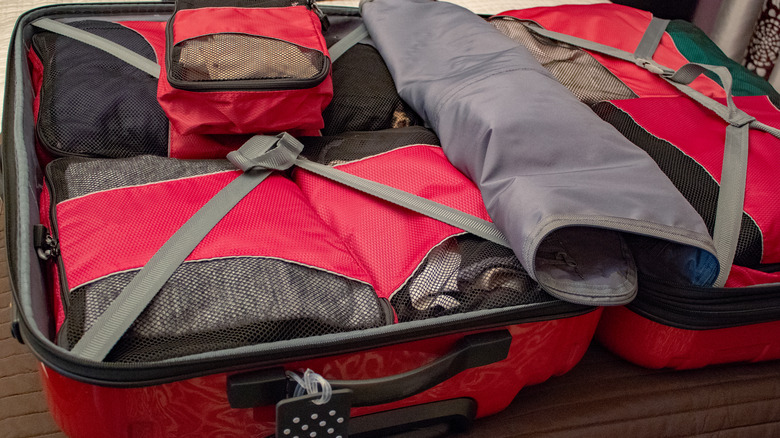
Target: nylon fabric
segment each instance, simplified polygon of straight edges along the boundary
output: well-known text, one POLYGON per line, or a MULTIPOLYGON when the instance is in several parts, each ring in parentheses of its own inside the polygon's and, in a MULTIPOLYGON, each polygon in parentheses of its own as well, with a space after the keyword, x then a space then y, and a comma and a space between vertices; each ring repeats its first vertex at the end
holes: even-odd
MULTIPOLYGON (((439 135, 445 153, 453 164, 478 184, 491 218, 506 235, 525 269, 539 281, 537 251, 545 239, 553 239, 557 229, 575 226, 588 226, 644 234, 684 244, 692 251, 714 252, 712 241, 701 218, 646 154, 629 145, 628 141, 579 102, 541 67, 527 51, 467 10, 446 3, 407 1, 400 8, 397 1, 375 0, 362 5, 363 18, 380 53, 386 61, 402 98, 408 102, 439 135), (663 210, 647 206, 666 205, 663 210)), ((622 256, 619 243, 610 255, 597 246, 585 257, 589 259, 622 260, 615 270, 624 274, 604 279, 596 271, 583 273, 567 265, 555 266, 554 281, 541 286, 559 298, 581 303, 618 304, 631 300, 637 284, 626 283, 633 261, 622 256)), ((699 268, 711 271, 711 263, 699 268)))
MULTIPOLYGON (((156 99, 157 80, 133 66, 100 49, 67 37, 48 32, 39 32, 32 37, 32 47, 40 59, 42 70, 34 82, 40 82, 40 89, 35 89, 39 103, 35 130, 45 154, 54 157, 76 155, 107 157, 124 157, 144 154, 165 155, 167 150, 168 122, 156 99)), ((70 26, 124 46, 151 62, 155 61, 155 52, 143 36, 116 23, 91 20, 71 22, 70 26)))
MULTIPOLYGON (((318 215, 342 237, 356 259, 361 260, 379 297, 389 297, 406 282, 429 251, 447 238, 464 233, 461 229, 418 213, 411 213, 406 209, 368 195, 299 168, 294 171, 294 179, 312 203, 318 215)), ((490 220, 478 191, 472 182, 451 167, 440 148, 420 145, 398 149, 367 159, 335 166, 341 171, 420 196, 451 207, 485 220, 490 220)))
POLYGON ((713 235, 719 262, 722 267, 720 273, 713 286, 721 287, 725 284, 736 253, 745 194, 749 137, 749 126, 745 125, 738 127, 729 124, 726 128, 726 137, 724 151, 724 161, 721 174, 721 183, 716 214, 716 220, 713 235))
MULTIPOLYGON (((563 5, 552 8, 533 8, 503 12, 501 15, 534 22, 546 29, 601 44, 630 53, 635 51, 652 19, 652 15, 648 12, 625 6, 614 4, 600 4, 596 5, 563 5)), ((628 64, 619 59, 589 51, 593 57, 613 73, 635 93, 640 97, 667 96, 677 96, 681 93, 667 84, 656 75, 634 65, 628 64)), ((662 37, 652 60, 675 71, 689 62, 679 51, 671 37, 667 34, 662 37)), ((690 86, 710 97, 725 97, 723 90, 715 81, 703 76, 695 80, 690 86)))
POLYGON ((161 77, 158 82, 157 97, 175 132, 181 135, 270 134, 286 131, 316 131, 324 127, 322 112, 332 99, 333 92, 327 48, 319 20, 314 12, 302 5, 283 8, 206 8, 181 10, 172 17, 167 28, 172 43, 167 47, 161 77), (208 85, 208 89, 198 89, 199 85, 208 85), (244 35, 262 37, 244 39, 244 35))
POLYGON ((503 33, 528 49, 531 54, 548 70, 554 75, 559 82, 572 92, 583 102, 590 105, 606 100, 633 98, 638 97, 611 72, 599 63, 587 52, 577 47, 544 37, 526 27, 526 23, 510 17, 499 17, 493 17, 490 23, 503 33))
MULTIPOLYGON (((690 62, 713 65, 721 65, 728 68, 734 80, 732 91, 735 96, 752 96, 767 95, 776 106, 780 106, 780 96, 777 92, 769 83, 755 75, 746 68, 728 57, 718 47, 704 32, 692 24, 682 20, 672 20, 667 26, 667 31, 671 37, 680 53, 690 62)), ((714 75, 704 72, 714 80, 714 75)))
POLYGON ((177 44, 185 40, 211 34, 230 33, 258 34, 258 23, 262 23, 261 35, 265 37, 287 41, 313 50, 322 51, 324 41, 321 32, 302 32, 301 29, 320 29, 319 19, 304 5, 279 8, 251 8, 207 7, 195 9, 183 10, 176 12, 172 27, 173 35, 173 44, 177 44))
MULTIPOLYGON (((621 59, 633 62, 649 71, 658 74, 681 92, 711 111, 717 114, 731 125, 727 129, 723 169, 724 179, 719 191, 713 236, 719 263, 721 270, 713 286, 722 287, 725 283, 737 249, 745 186, 744 178, 747 171, 748 125, 756 120, 737 108, 732 99, 732 78, 727 67, 691 63, 685 64, 674 72, 654 62, 652 58, 663 35, 668 21, 652 18, 636 50, 633 54, 605 45, 532 27, 533 31, 554 39, 621 59), (726 107, 689 86, 695 80, 704 72, 715 73, 726 93, 726 107), (737 135, 737 127, 742 133, 737 135)), ((764 130, 778 136, 774 129, 764 130)))
MULTIPOLYGON (((720 183, 724 158, 723 145, 726 140, 726 122, 689 99, 682 97, 615 101, 610 103, 631 116, 631 121, 653 136, 664 140, 703 167, 715 182, 720 183), (669 117, 674 117, 675 124, 668 124, 669 117), (690 135, 690 129, 696 128, 696 135, 690 135)), ((735 263, 747 267, 780 262, 780 249, 776 243, 780 237, 780 206, 773 201, 775 193, 780 193, 780 186, 775 176, 777 159, 776 154, 778 139, 772 135, 756 129, 751 129, 749 135, 750 147, 748 153, 744 213, 735 263), (745 216, 755 224, 748 227, 745 216)), ((780 126, 780 114, 765 96, 734 96, 735 105, 764 124, 775 127, 780 126)), ((713 213, 705 213, 703 209, 713 209, 714 205, 711 196, 706 203, 692 201, 711 225, 714 218, 713 213)), ((679 174, 679 185, 695 186, 700 184, 701 176, 679 174)), ((608 116, 608 112, 597 107, 597 112, 608 116)), ((644 147, 647 143, 643 141, 637 145, 644 147)), ((620 130, 626 132, 624 128, 617 126, 620 130)), ((713 192, 718 188, 710 188, 713 192)))
MULTIPOLYGON (((370 285, 315 269, 274 259, 237 257, 184 263, 174 274, 140 317, 121 338, 105 360, 113 362, 150 362, 204 352, 242 346, 249 343, 272 342, 376 327, 388 324, 370 285)), ((128 285, 137 273, 133 271, 118 273, 72 291, 69 319, 65 330, 69 345, 74 345, 95 322, 121 290, 128 285)))
POLYGON ((362 23, 354 30, 345 36, 329 48, 330 58, 333 63, 352 47, 368 37, 368 31, 362 23))
POLYGON ((72 26, 49 19, 43 18, 32 23, 33 26, 71 38, 104 51, 133 66, 145 72, 155 78, 159 78, 159 70, 160 66, 155 62, 148 59, 118 44, 72 26))
POLYGON ((655 17, 653 17, 647 28, 634 53, 637 58, 651 60, 664 34, 669 21, 655 17))
MULTIPOLYGON (((68 283, 73 288, 113 273, 142 267, 181 225, 219 191, 238 176, 240 172, 223 172, 133 187, 119 188, 65 201, 56 206, 59 231, 63 260, 68 269, 68 283), (105 250, 105 242, 111 242, 112 251, 105 250), (122 248, 133 248, 133 251, 118 251, 122 248)), ((232 210, 194 250, 187 260, 202 260, 233 256, 258 256, 279 258, 340 273, 364 281, 368 278, 343 245, 312 211, 308 201, 293 183, 281 176, 275 175, 270 177, 232 210), (257 246, 258 240, 266 244, 257 246)))

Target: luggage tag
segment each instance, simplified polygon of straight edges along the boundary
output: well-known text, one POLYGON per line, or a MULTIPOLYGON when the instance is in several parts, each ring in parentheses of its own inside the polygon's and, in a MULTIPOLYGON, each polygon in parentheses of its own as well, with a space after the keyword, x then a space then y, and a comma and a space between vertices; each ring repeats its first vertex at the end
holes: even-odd
POLYGON ((348 425, 350 414, 352 394, 351 389, 332 390, 330 384, 320 375, 309 369, 301 377, 295 373, 288 371, 287 375, 297 383, 293 396, 276 403, 276 438, 346 438, 348 434, 348 425))

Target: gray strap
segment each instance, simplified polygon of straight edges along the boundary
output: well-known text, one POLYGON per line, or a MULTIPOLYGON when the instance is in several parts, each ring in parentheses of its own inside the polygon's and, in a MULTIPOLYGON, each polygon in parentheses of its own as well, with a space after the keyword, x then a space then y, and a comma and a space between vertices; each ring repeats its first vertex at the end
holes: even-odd
POLYGON ((53 20, 46 18, 42 18, 30 23, 34 26, 78 41, 101 50, 112 55, 121 60, 145 72, 154 78, 159 78, 160 70, 160 66, 156 63, 118 44, 104 38, 78 28, 53 20))
POLYGON ((332 64, 341 56, 352 47, 370 35, 365 25, 361 23, 358 27, 345 36, 328 49, 331 61, 332 64))
POLYGON ((726 137, 723 164, 721 173, 720 188, 718 196, 713 236, 718 260, 721 264, 719 274, 714 284, 715 287, 723 287, 730 272, 736 251, 740 232, 743 213, 746 184, 746 176, 748 159, 749 125, 736 126, 730 125, 726 129, 726 137))
POLYGON ((634 56, 639 59, 647 60, 651 60, 666 30, 669 20, 653 17, 634 53, 634 56))
POLYGON ((300 158, 294 163, 299 167, 311 172, 355 189, 456 227, 490 241, 506 247, 510 246, 503 234, 491 222, 450 207, 404 191, 355 176, 332 167, 300 158))
POLYGON ((639 59, 632 53, 603 44, 580 38, 548 30, 540 27, 534 23, 524 23, 526 28, 539 35, 550 39, 613 57, 637 64, 657 74, 666 73, 673 74, 673 70, 656 63, 650 59, 639 59))
POLYGON ((102 361, 186 258, 222 218, 233 209, 235 205, 271 174, 271 169, 289 168, 301 150, 302 145, 286 133, 275 137, 256 136, 251 139, 238 151, 231 153, 233 159, 240 155, 239 161, 245 164, 248 161, 253 163, 241 168, 245 171, 221 190, 188 220, 157 252, 135 276, 119 295, 84 334, 72 350, 73 354, 89 360, 102 361), (282 156, 287 156, 287 167, 281 161, 282 156), (266 154, 269 159, 268 167, 263 159, 266 154), (248 155, 253 158, 245 159, 248 155))

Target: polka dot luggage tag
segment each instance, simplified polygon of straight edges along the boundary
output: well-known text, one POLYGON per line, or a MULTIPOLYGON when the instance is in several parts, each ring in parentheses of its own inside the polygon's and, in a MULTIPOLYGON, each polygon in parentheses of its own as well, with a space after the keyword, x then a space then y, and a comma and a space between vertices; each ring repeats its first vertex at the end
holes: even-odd
POLYGON ((303 379, 293 373, 288 372, 288 376, 296 380, 298 384, 293 397, 282 400, 276 406, 276 438, 348 438, 348 425, 351 406, 352 393, 351 389, 332 390, 326 380, 317 374, 307 370, 303 379))

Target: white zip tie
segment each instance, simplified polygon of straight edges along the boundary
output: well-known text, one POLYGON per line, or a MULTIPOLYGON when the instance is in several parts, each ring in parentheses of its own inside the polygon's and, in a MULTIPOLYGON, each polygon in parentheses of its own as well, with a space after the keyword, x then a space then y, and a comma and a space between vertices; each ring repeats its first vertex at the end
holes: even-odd
POLYGON ((291 371, 286 371, 286 375, 297 383, 293 396, 298 397, 307 394, 314 394, 321 393, 320 399, 311 401, 316 404, 320 405, 328 403, 331 399, 332 389, 328 381, 323 377, 310 369, 308 369, 303 373, 303 377, 291 371))

